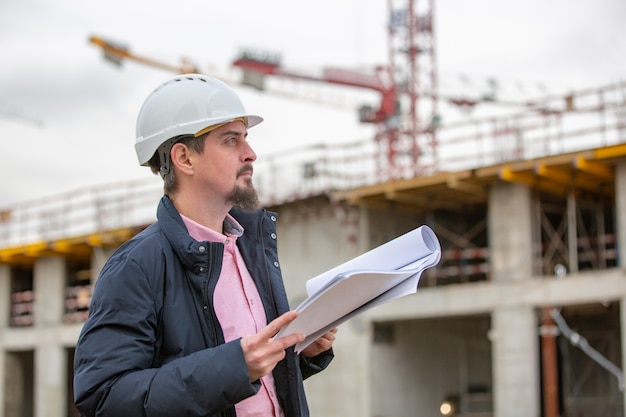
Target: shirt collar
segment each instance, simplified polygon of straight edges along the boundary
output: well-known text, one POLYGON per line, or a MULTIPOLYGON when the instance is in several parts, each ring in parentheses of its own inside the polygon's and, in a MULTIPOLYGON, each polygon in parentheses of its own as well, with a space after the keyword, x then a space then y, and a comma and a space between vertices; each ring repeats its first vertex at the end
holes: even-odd
POLYGON ((223 224, 223 234, 215 231, 207 227, 188 218, 181 214, 181 217, 191 237, 198 241, 220 242, 223 243, 229 237, 239 237, 243 235, 244 229, 230 214, 227 214, 223 224))

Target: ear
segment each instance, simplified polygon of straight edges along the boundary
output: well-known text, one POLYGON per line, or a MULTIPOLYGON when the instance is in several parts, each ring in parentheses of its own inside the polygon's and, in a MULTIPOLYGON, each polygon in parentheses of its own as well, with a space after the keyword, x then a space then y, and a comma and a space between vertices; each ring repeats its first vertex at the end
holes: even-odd
POLYGON ((185 145, 181 143, 175 143, 170 150, 171 164, 175 166, 177 170, 183 174, 188 175, 193 175, 193 165, 191 157, 191 150, 185 145))

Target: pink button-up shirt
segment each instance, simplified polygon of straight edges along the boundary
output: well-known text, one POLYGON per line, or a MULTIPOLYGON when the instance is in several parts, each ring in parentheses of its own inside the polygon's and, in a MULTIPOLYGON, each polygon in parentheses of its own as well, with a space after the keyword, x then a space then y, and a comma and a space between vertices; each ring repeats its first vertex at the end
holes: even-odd
MULTIPOLYGON (((213 300, 215 312, 222 328, 226 343, 248 335, 255 334, 267 325, 267 320, 262 302, 255 284, 243 260, 236 243, 236 239, 243 234, 243 229, 233 217, 227 216, 224 223, 224 234, 216 232, 181 215, 191 237, 199 241, 220 242, 224 244, 224 252, 221 273, 215 289, 213 300)), ((234 405, 238 417, 251 416, 269 416, 282 417, 283 413, 277 398, 273 376, 271 373, 261 378, 261 388, 257 394, 234 405)))

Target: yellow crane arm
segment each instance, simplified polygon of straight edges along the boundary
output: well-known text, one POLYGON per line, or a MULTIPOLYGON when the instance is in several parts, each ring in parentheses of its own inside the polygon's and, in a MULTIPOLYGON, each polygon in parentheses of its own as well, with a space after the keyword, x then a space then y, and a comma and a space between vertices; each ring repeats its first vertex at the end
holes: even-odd
POLYGON ((181 74, 186 73, 195 73, 199 72, 196 66, 192 63, 183 59, 182 65, 177 66, 164 63, 148 58, 136 55, 128 51, 127 47, 121 46, 97 36, 90 36, 89 41, 103 50, 105 58, 106 59, 116 64, 121 65, 123 59, 129 59, 142 64, 181 74))

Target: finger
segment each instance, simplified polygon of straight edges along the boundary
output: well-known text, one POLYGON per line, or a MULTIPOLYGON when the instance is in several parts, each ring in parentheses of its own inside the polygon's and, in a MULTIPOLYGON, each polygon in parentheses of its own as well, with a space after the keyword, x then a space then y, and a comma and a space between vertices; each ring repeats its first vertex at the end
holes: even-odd
POLYGON ((333 333, 330 332, 325 334, 321 337, 324 339, 329 340, 334 340, 335 337, 333 333))
POLYGON ((337 333, 337 328, 334 328, 329 331, 323 334, 319 339, 320 340, 327 340, 334 341, 336 337, 335 338, 336 331, 337 333))
POLYGON ((274 336, 280 329, 288 324, 294 320, 299 314, 295 311, 288 311, 272 321, 263 329, 258 333, 258 336, 268 339, 274 336))
POLYGON ((326 336, 330 336, 335 337, 333 336, 337 333, 338 329, 336 326, 335 328, 333 328, 323 335, 326 336))
POLYGON ((305 335, 302 333, 295 333, 280 338, 273 341, 275 343, 283 350, 298 343, 303 341, 305 339, 305 335))

